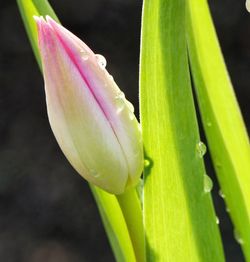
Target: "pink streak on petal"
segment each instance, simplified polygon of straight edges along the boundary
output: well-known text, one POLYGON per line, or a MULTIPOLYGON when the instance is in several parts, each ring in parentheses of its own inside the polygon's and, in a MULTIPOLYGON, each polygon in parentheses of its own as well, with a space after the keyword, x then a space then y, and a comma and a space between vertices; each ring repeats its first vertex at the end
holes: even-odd
MULTIPOLYGON (((89 82, 89 81, 84 72, 87 68, 80 68, 83 64, 81 60, 82 60, 80 56, 80 49, 81 49, 88 54, 88 60, 92 60, 96 63, 95 55, 90 48, 86 45, 78 38, 66 29, 57 23, 52 19, 48 16, 46 16, 47 21, 51 28, 53 28, 53 29, 64 48, 81 75, 84 81, 88 87, 103 113, 107 119, 109 119, 109 115, 106 110, 104 106, 105 102, 101 97, 96 94, 96 91, 89 82), (71 43, 67 38, 63 37, 62 32, 66 34, 69 39, 71 39, 71 43), (77 51, 76 48, 76 47, 80 48, 77 51), (72 44, 72 40, 74 41, 73 46, 72 44)), ((99 67, 98 63, 96 66, 99 67)))
POLYGON ((52 27, 45 21, 43 17, 38 18, 37 16, 35 19, 37 23, 38 31, 38 42, 42 57, 44 55, 46 56, 47 54, 48 49, 49 51, 50 52, 55 52, 55 38, 53 33, 52 32, 52 27))
POLYGON ((47 14, 46 19, 47 21, 55 31, 59 33, 59 32, 63 32, 69 39, 73 39, 74 43, 75 44, 80 48, 78 49, 82 49, 88 53, 93 55, 93 56, 95 55, 91 49, 82 41, 76 36, 71 32, 61 25, 59 24, 55 21, 49 16, 47 14))

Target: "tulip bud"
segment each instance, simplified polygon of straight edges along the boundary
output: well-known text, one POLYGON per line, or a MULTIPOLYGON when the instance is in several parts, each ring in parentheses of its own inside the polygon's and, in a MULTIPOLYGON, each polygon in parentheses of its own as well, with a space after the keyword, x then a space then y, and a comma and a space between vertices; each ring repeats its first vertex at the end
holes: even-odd
POLYGON ((140 127, 134 115, 134 110, 132 104, 126 100, 124 95, 117 86, 112 77, 105 68, 106 64, 105 58, 100 55, 95 55, 92 50, 73 34, 57 23, 51 17, 41 18, 35 17, 38 29, 39 46, 43 69, 48 116, 52 130, 61 149, 74 168, 88 181, 113 194, 122 194, 127 188, 137 184, 141 175, 143 164, 143 151, 140 127))

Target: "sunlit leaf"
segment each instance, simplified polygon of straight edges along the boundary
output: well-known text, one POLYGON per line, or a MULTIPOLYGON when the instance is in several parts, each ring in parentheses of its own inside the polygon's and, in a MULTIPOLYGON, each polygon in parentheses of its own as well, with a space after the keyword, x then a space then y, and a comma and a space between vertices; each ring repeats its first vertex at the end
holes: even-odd
POLYGON ((235 226, 235 233, 237 240, 242 246, 247 261, 250 261, 250 152, 249 139, 242 118, 227 70, 223 58, 217 38, 206 0, 189 0, 187 11, 187 36, 190 60, 197 98, 205 131, 217 176, 221 187, 222 194, 225 199, 229 213, 235 226))
POLYGON ((144 213, 147 247, 147 261, 171 261, 179 262, 188 261, 217 262, 224 261, 224 257, 218 227, 210 195, 208 185, 203 162, 204 146, 200 141, 189 76, 185 30, 185 0, 144 0, 144 5, 141 48, 140 87, 141 116, 144 144, 147 157, 144 176, 144 213))

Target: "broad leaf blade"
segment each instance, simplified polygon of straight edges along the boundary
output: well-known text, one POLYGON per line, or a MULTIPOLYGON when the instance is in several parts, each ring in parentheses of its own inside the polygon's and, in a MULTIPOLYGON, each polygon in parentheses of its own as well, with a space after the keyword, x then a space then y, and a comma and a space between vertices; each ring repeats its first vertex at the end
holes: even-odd
POLYGON ((250 153, 249 140, 227 71, 217 38, 206 0, 188 0, 187 17, 187 36, 190 60, 195 86, 199 106, 205 131, 216 172, 227 206, 236 229, 236 237, 242 246, 247 261, 250 261, 250 153))
POLYGON ((224 260, 220 237, 210 194, 204 191, 204 179, 205 171, 202 159, 196 150, 196 146, 200 142, 190 82, 187 56, 186 52, 185 23, 185 0, 144 0, 143 22, 142 29, 140 80, 140 105, 143 136, 146 154, 148 158, 144 176, 145 185, 144 192, 144 213, 147 247, 147 261, 173 261, 177 262, 190 261, 194 262, 203 261, 219 262, 224 260))

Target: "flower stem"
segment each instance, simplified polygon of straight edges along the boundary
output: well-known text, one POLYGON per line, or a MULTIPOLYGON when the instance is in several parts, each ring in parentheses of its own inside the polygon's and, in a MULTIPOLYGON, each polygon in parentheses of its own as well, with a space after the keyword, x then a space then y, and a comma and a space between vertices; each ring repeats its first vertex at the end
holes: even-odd
POLYGON ((135 188, 127 190, 124 194, 118 195, 117 194, 117 199, 119 203, 125 219, 133 246, 136 258, 137 261, 144 262, 146 261, 145 254, 144 230, 141 204, 139 199, 135 188))
POLYGON ((103 223, 105 229, 117 262, 122 262, 127 261, 132 262, 136 262, 134 251, 134 247, 133 247, 128 229, 124 216, 117 199, 114 195, 108 193, 97 187, 93 185, 89 184, 92 192, 97 204, 103 223))

